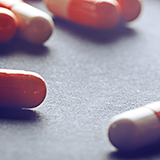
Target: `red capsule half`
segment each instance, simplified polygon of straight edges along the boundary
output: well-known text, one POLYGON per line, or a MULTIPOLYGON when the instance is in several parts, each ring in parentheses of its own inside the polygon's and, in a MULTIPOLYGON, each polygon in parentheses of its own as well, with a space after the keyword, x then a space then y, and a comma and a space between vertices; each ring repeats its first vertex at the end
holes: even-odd
POLYGON ((141 11, 142 6, 141 5, 141 1, 139 0, 117 0, 120 5, 122 12, 122 17, 123 21, 128 22, 135 20, 139 15, 141 11))
POLYGON ((9 10, 5 8, 0 7, 0 42, 4 42, 8 41, 12 39, 16 33, 18 26, 18 22, 16 17, 13 12, 12 12, 9 10))
POLYGON ((47 89, 46 90, 46 86, 45 82, 42 77, 38 74, 33 72, 18 70, 0 69, 0 107, 13 108, 32 108, 37 106, 41 104, 45 98, 47 89))
POLYGON ((106 29, 114 27, 119 21, 121 14, 119 3, 115 0, 43 0, 48 9, 55 15, 69 20, 79 24, 94 28, 101 29, 106 29))

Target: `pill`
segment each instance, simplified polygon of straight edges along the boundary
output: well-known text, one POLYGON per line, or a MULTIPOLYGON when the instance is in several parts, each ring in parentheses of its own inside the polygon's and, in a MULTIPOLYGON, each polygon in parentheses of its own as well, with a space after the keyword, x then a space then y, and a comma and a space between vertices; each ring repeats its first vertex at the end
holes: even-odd
POLYGON ((67 19, 76 23, 90 27, 100 29, 106 29, 114 27, 118 22, 120 18, 120 8, 119 3, 115 0, 44 0, 44 2, 49 10, 56 16, 67 19))
POLYGON ((122 12, 122 20, 125 22, 129 22, 135 20, 139 15, 141 11, 142 6, 141 5, 141 1, 139 0, 116 0, 119 2, 122 12))
POLYGON ((0 7, 0 42, 6 42, 12 39, 16 33, 17 29, 17 24, 18 26, 17 19, 13 13, 14 12, 12 12, 9 10, 5 8, 0 7))
POLYGON ((41 44, 48 40, 52 33, 54 28, 54 23, 51 17, 46 13, 24 2, 20 0, 0 0, 0 6, 8 8, 15 14, 18 20, 19 24, 19 32, 18 32, 21 37, 27 41, 34 44, 41 44))
POLYGON ((120 150, 127 151, 138 150, 138 149, 153 145, 160 141, 160 100, 159 102, 155 102, 141 107, 139 107, 136 109, 125 112, 114 117, 110 122, 108 130, 108 137, 110 141, 116 148, 120 150))
POLYGON ((0 69, 0 107, 9 108, 32 108, 37 106, 41 104, 45 98, 46 94, 46 86, 45 82, 42 77, 38 74, 34 72, 20 70, 0 69))

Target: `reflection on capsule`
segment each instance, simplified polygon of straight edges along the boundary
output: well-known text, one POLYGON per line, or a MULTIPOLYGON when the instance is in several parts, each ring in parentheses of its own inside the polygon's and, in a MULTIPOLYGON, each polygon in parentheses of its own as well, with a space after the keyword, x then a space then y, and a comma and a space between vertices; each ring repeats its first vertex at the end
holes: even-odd
POLYGON ((128 151, 129 150, 136 150, 153 144, 158 142, 160 138, 160 102, 156 102, 138 108, 130 111, 128 111, 114 117, 110 122, 110 124, 108 130, 108 136, 110 141, 114 146, 120 150, 128 151))

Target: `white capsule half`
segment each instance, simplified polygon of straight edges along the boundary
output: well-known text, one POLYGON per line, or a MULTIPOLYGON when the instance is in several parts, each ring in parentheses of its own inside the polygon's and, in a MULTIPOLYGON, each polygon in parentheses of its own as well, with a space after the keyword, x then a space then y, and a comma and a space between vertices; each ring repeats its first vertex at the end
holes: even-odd
MULTIPOLYGON (((116 116, 110 121, 110 124, 108 130, 108 136, 110 141, 117 149, 126 151, 131 150, 136 150, 153 144, 158 142, 160 139, 160 121, 158 117, 153 110, 144 106, 145 107, 140 107, 136 109, 129 111, 126 112, 116 116)), ((149 105, 155 105, 153 104, 155 103, 151 104, 149 105)), ((159 107, 160 109, 160 104, 159 107)))
POLYGON ((32 43, 39 44, 40 44, 44 42, 51 36, 54 26, 52 19, 49 15, 36 8, 29 5, 25 3, 19 3, 15 5, 11 8, 11 9, 17 17, 19 21, 19 28, 20 36, 21 36, 26 40, 32 43))

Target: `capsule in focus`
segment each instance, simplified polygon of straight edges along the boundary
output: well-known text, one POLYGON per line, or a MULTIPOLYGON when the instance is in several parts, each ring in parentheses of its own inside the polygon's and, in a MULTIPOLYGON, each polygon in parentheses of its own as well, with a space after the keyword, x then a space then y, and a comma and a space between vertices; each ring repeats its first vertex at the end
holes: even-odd
POLYGON ((42 11, 20 0, 0 0, 0 6, 3 7, 10 9, 16 16, 18 20, 19 24, 19 35, 27 41, 31 43, 37 44, 41 44, 48 40, 52 33, 54 28, 54 24, 52 19, 49 15, 42 11))
POLYGON ((114 27, 118 22, 120 18, 120 8, 119 3, 115 0, 44 0, 44 2, 49 10, 55 15, 72 21, 79 24, 94 28, 101 29, 106 29, 114 27))
POLYGON ((0 42, 6 42, 12 39, 16 33, 17 29, 18 25, 17 27, 18 24, 16 16, 9 10, 5 8, 0 7, 0 42))
POLYGON ((32 108, 37 106, 41 104, 45 98, 47 89, 46 86, 45 82, 42 77, 38 74, 34 72, 20 70, 0 69, 0 107, 7 108, 32 108))
POLYGON ((120 150, 127 151, 137 150, 154 144, 160 141, 160 100, 159 102, 155 102, 138 108, 133 110, 128 111, 114 117, 111 121, 108 130, 108 136, 110 141, 116 148, 120 150))

